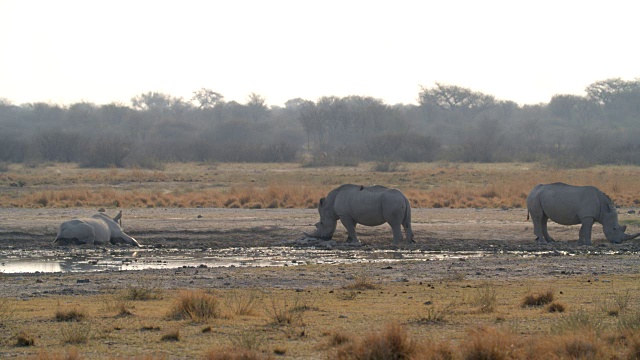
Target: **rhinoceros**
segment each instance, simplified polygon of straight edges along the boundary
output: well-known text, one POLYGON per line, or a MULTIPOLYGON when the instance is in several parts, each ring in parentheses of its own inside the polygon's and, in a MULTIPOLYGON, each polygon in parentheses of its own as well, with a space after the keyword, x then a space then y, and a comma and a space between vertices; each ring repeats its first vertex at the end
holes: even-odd
POLYGON ((63 245, 69 244, 74 245, 88 244, 90 245, 125 244, 140 247, 138 241, 124 232, 119 223, 122 215, 121 210, 114 219, 102 213, 96 214, 89 218, 75 219, 63 222, 59 227, 54 244, 63 245))
POLYGON ((375 186, 365 187, 360 185, 344 184, 329 192, 326 198, 321 198, 318 207, 318 211, 320 215, 320 222, 315 224, 316 229, 312 234, 303 233, 307 236, 327 240, 331 239, 336 229, 338 218, 342 223, 348 234, 347 242, 356 245, 360 244, 355 231, 356 225, 375 226, 387 223, 392 227, 394 244, 398 244, 402 239, 401 225, 405 231, 407 243, 413 242, 414 235, 411 226, 411 210, 410 203, 401 191, 381 186, 375 186))
POLYGON ((618 222, 617 210, 609 197, 594 186, 575 186, 562 183, 554 183, 550 184, 539 184, 534 187, 527 198, 528 218, 530 213, 534 228, 534 233, 538 242, 551 242, 555 241, 547 232, 547 220, 550 219, 555 222, 564 225, 572 225, 581 224, 578 244, 591 245, 591 235, 594 222, 598 222, 602 224, 605 236, 611 243, 618 243, 638 237, 640 233, 633 235, 625 234, 626 226, 621 226, 618 222))

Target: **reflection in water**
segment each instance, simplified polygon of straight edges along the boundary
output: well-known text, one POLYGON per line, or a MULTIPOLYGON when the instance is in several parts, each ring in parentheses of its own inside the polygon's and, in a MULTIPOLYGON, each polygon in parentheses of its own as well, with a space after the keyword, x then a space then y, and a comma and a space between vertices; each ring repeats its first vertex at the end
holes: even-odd
POLYGON ((56 272, 61 272, 60 263, 55 261, 31 260, 9 260, 3 259, 0 265, 0 272, 7 273, 17 273, 56 272))
MULTIPOLYGON (((446 259, 459 259, 488 256, 492 256, 496 252, 472 251, 444 252, 440 251, 406 250, 348 250, 304 249, 284 247, 265 248, 232 248, 216 250, 143 249, 129 250, 113 250, 77 248, 45 251, 29 251, 11 250, 0 252, 0 272, 9 273, 60 272, 86 272, 155 269, 190 267, 264 267, 291 266, 311 264, 334 264, 390 262, 405 261, 434 261, 446 259)), ((519 256, 544 256, 552 253, 557 256, 570 256, 570 253, 562 252, 546 251, 542 252, 510 253, 519 256)))

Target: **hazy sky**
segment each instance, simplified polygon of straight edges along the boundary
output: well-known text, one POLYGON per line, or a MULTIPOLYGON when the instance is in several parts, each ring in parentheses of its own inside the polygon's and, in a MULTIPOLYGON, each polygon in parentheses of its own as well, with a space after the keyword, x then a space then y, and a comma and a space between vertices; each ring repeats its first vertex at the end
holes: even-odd
POLYGON ((244 103, 251 92, 262 95, 268 104, 282 106, 286 100, 298 97, 314 101, 323 96, 363 95, 379 98, 390 104, 415 103, 421 86, 431 87, 437 82, 460 86, 523 104, 546 102, 555 94, 584 94, 584 87, 596 81, 616 77, 630 80, 640 76, 640 49, 637 44, 640 3, 633 1, 550 1, 438 0, 434 1, 266 0, 190 1, 100 0, 0 0, 0 96, 16 104, 40 101, 67 104, 84 101, 102 104, 117 102, 129 104, 132 97, 152 90, 187 99, 198 89, 207 88, 220 93, 229 101, 244 103))

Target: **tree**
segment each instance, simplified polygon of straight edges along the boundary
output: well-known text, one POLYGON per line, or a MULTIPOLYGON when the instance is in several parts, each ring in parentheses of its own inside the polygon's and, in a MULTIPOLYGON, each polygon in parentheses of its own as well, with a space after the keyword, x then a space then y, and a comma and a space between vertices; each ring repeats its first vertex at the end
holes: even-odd
POLYGON ((637 91, 640 87, 640 79, 637 79, 629 81, 622 80, 621 78, 612 78, 606 80, 598 81, 588 86, 585 90, 589 99, 605 106, 611 103, 618 95, 637 91))
POLYGON ((598 104, 584 97, 573 95, 554 95, 549 102, 548 107, 550 113, 556 117, 583 126, 594 122, 600 114, 600 110, 598 104))
POLYGON ((467 112, 472 112, 477 113, 496 105, 496 101, 493 96, 484 94, 479 92, 475 92, 467 88, 451 85, 447 85, 436 82, 436 86, 430 89, 422 86, 419 95, 419 101, 420 105, 424 106, 432 104, 437 106, 445 110, 461 110, 467 112))
POLYGON ((199 109, 212 108, 218 104, 223 102, 224 96, 219 93, 215 92, 212 90, 204 88, 200 88, 202 89, 193 92, 194 95, 191 100, 199 102, 199 109))
POLYGON ((266 119, 268 112, 268 108, 266 105, 266 99, 260 95, 255 93, 251 93, 248 97, 247 108, 248 106, 251 116, 254 123, 262 120, 266 119))
POLYGON ((131 101, 133 108, 140 110, 161 110, 159 111, 170 109, 175 99, 172 96, 157 92, 149 92, 133 97, 131 101))

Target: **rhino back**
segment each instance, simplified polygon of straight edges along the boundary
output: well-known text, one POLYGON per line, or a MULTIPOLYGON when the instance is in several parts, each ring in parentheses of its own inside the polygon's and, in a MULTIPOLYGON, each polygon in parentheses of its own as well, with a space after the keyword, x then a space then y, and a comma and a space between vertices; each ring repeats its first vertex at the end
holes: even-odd
POLYGON ((346 191, 342 191, 337 194, 334 204, 334 210, 338 217, 343 217, 347 216, 355 220, 357 223, 369 226, 376 226, 384 223, 385 221, 383 214, 382 200, 384 192, 379 187, 372 191, 367 191, 367 187, 360 190, 360 186, 346 191))
POLYGON ((557 223, 565 225, 570 225, 579 224, 583 218, 590 217, 598 220, 600 216, 600 192, 597 188, 589 186, 574 186, 561 183, 546 184, 540 188, 538 194, 539 200, 543 211, 550 219, 557 223))
POLYGON ((85 223, 89 225, 93 228, 95 234, 94 243, 97 244, 108 244, 110 241, 111 233, 107 224, 100 219, 90 218, 88 219, 84 219, 85 223))

